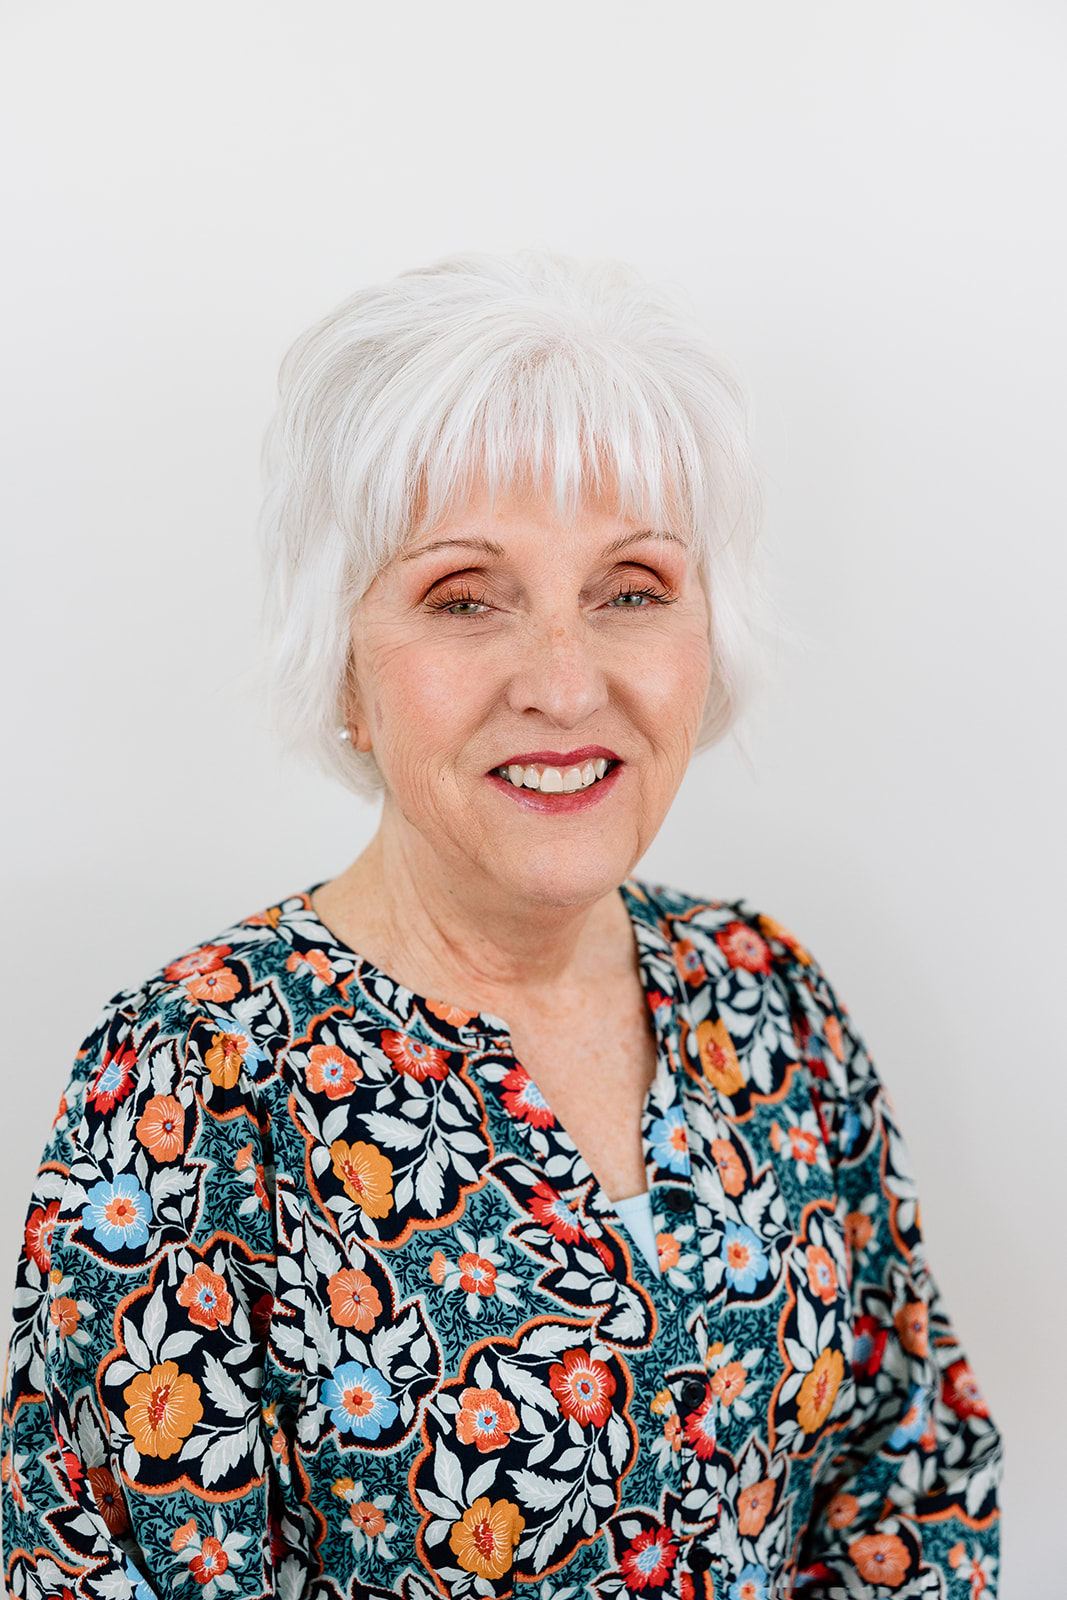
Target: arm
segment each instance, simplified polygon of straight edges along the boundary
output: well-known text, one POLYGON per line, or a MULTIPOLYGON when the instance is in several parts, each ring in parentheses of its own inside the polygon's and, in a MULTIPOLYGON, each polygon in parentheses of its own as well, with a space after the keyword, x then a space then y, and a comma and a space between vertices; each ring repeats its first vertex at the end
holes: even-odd
POLYGON ((153 998, 119 996, 83 1049, 49 1141, 31 1205, 18 1278, 3 1423, 4 1558, 8 1589, 17 1594, 147 1599, 176 1590, 193 1577, 209 1592, 272 1593, 266 1526, 267 1468, 260 1413, 264 1320, 274 1284, 268 1144, 242 1063, 222 1053, 212 1072, 210 1032, 192 1021, 185 991, 169 990, 153 998))
POLYGON ((794 946, 787 965, 798 1043, 814 1074, 814 1098, 836 1168, 852 1264, 854 1410, 820 1476, 823 1485, 801 1556, 797 1592, 815 1600, 831 1595, 955 1596, 967 1600, 996 1593, 1000 1440, 961 1350, 926 1262, 914 1183, 888 1098, 866 1051, 818 967, 794 946))

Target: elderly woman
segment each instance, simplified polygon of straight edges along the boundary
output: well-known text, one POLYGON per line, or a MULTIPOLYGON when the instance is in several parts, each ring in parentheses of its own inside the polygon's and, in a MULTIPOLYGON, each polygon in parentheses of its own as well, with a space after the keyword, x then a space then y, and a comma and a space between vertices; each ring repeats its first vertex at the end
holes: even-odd
POLYGON ((991 1595, 995 1586, 997 1435, 928 1273, 907 1161, 880 1083, 844 1009, 804 946, 768 916, 632 881, 695 751, 728 728, 743 693, 751 629, 752 476, 737 399, 684 317, 626 274, 529 259, 453 261, 359 294, 300 340, 284 366, 267 507, 279 690, 290 729, 355 789, 382 792, 381 826, 369 848, 336 879, 245 919, 113 1000, 76 1058, 25 1227, 4 1420, 7 1584, 20 1596, 405 1596, 770 1600, 771 1596, 991 1595))

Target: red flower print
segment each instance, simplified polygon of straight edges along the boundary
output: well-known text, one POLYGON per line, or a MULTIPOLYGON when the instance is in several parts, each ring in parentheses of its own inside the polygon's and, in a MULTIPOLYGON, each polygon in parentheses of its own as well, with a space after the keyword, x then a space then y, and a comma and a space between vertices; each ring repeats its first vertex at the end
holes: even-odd
POLYGON ((129 1094, 134 1085, 134 1073, 137 1061, 136 1051, 132 1050, 108 1052, 95 1076, 85 1098, 101 1112, 109 1112, 129 1094))
POLYGON ((887 1330, 868 1314, 857 1319, 853 1329, 854 1338, 852 1364, 854 1372, 870 1378, 880 1369, 887 1340, 887 1330))
POLYGON ((825 1018, 823 1031, 827 1042, 832 1052, 839 1062, 844 1060, 844 1050, 843 1037, 841 1025, 837 1017, 831 1014, 825 1018))
POLYGON ((972 1371, 966 1361, 960 1360, 949 1366, 944 1376, 942 1386, 942 1398, 945 1404, 962 1418, 973 1416, 986 1419, 989 1415, 987 1405, 972 1371))
POLYGON ((191 999, 220 1004, 224 1004, 235 998, 240 991, 241 983, 236 973, 230 968, 223 966, 192 977, 186 981, 185 989, 191 999))
POLYGON ((836 1268, 828 1252, 823 1246, 811 1246, 807 1248, 805 1259, 808 1284, 811 1292, 819 1297, 824 1305, 830 1305, 836 1297, 838 1284, 836 1268))
POLYGON ((179 1304, 186 1308, 192 1323, 211 1330, 230 1323, 233 1303, 224 1279, 210 1270, 204 1263, 200 1263, 183 1281, 178 1290, 177 1299, 179 1304))
POLYGON ((714 1139, 710 1146, 712 1158, 717 1168, 725 1193, 734 1198, 741 1193, 745 1185, 745 1167, 730 1140, 714 1139))
POLYGON ((715 1399, 710 1392, 699 1407, 687 1416, 684 1423, 684 1433, 686 1439, 700 1459, 709 1460, 714 1454, 716 1446, 716 1434, 714 1414, 715 1399))
POLYGON ((715 935, 715 939, 731 967, 742 969, 752 973, 769 973, 771 969, 771 953, 768 945, 760 935, 743 922, 735 921, 715 935))
POLYGON ((533 1186, 529 1207, 531 1214, 555 1237, 565 1243, 574 1243, 583 1238, 584 1233, 567 1202, 552 1186, 542 1180, 533 1186))
POLYGON ((319 1044, 310 1049, 306 1076, 308 1086, 314 1093, 324 1093, 331 1099, 336 1100, 348 1096, 352 1091, 355 1082, 363 1076, 362 1070, 355 1060, 336 1047, 319 1044))
POLYGON ((907 1547, 898 1536, 890 1534, 864 1536, 848 1547, 849 1556, 861 1576, 869 1583, 891 1587, 898 1587, 907 1575, 909 1560, 907 1547))
POLYGON ((615 1380, 605 1364, 590 1357, 587 1351, 576 1347, 564 1354, 562 1364, 553 1364, 549 1373, 549 1385, 564 1415, 584 1425, 603 1426, 612 1412, 610 1396, 615 1392, 615 1380))
POLYGON ((486 1297, 493 1296, 497 1271, 494 1264, 485 1258, 473 1253, 467 1252, 460 1256, 457 1264, 460 1272, 460 1287, 468 1293, 476 1293, 486 1297))
POLYGON ((391 1060, 398 1071, 420 1083, 429 1078, 442 1080, 448 1076, 448 1056, 446 1052, 428 1045, 405 1034, 387 1030, 381 1034, 382 1049, 391 1060))
POLYGON ((738 1499, 738 1531, 745 1537, 756 1537, 762 1531, 774 1501, 774 1482, 769 1478, 757 1482, 740 1492, 738 1499))
POLYGON ((764 934, 767 938, 782 944, 801 965, 810 965, 811 957, 805 948, 788 929, 770 917, 760 915, 757 919, 764 934))
POLYGON ((47 1274, 51 1268, 51 1253, 54 1230, 60 1207, 59 1200, 54 1200, 45 1208, 36 1208, 28 1218, 25 1230, 25 1248, 26 1252, 42 1274, 47 1274))
POLYGON ((506 1444, 509 1435, 519 1427, 519 1419, 512 1405, 494 1389, 481 1389, 467 1388, 460 1395, 461 1408, 456 1420, 457 1437, 465 1444, 474 1444, 482 1454, 506 1444))
POLYGON ((184 1131, 185 1113, 179 1101, 171 1095, 158 1095, 149 1100, 135 1128, 137 1138, 159 1162, 171 1162, 182 1153, 184 1146, 184 1131))
POLYGON ((620 1568, 627 1588, 633 1593, 650 1586, 662 1588, 677 1559, 677 1549, 668 1529, 661 1528, 644 1531, 636 1536, 620 1559, 620 1568))
POLYGON ((164 968, 164 977, 171 982, 183 982, 194 976, 216 970, 222 966, 226 957, 231 954, 231 946, 207 944, 178 959, 164 968))
POLYGON ((516 1065, 506 1075, 502 1081, 502 1100, 510 1115, 535 1127, 544 1129, 555 1125, 555 1117, 540 1091, 523 1067, 516 1065))
POLYGON ((909 1353, 924 1360, 928 1354, 928 1308, 923 1302, 910 1302, 899 1308, 894 1317, 894 1323, 902 1346, 909 1353))
POLYGON ((218 1539, 212 1535, 204 1539, 199 1553, 192 1558, 189 1564, 190 1573, 199 1584, 204 1585, 227 1570, 229 1563, 229 1558, 218 1539))
POLYGON ((89 1467, 86 1474, 93 1499, 110 1532, 119 1537, 128 1531, 128 1518, 121 1488, 111 1472, 103 1467, 89 1467))
POLYGON ((248 1311, 249 1319, 253 1340, 259 1344, 266 1344, 274 1308, 274 1296, 268 1292, 260 1296, 248 1311))

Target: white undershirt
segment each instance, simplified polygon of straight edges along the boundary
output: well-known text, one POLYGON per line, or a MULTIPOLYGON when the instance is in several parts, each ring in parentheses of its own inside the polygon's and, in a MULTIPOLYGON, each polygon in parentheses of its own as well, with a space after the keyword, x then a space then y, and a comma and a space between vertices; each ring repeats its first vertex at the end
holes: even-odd
POLYGON ((658 1251, 652 1216, 651 1195, 646 1191, 640 1194, 612 1202, 620 1220, 641 1252, 655 1276, 660 1277, 658 1251))

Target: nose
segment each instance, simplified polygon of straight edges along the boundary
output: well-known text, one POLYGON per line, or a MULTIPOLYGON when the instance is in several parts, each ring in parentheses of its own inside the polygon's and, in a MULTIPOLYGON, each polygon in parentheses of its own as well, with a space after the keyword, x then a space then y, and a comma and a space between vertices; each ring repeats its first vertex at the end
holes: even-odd
POLYGON ((558 728, 571 730, 589 722, 608 702, 607 678, 598 657, 595 639, 581 617, 571 620, 551 619, 530 627, 521 644, 515 640, 516 653, 508 686, 509 703, 513 710, 526 714, 538 714, 558 728))

